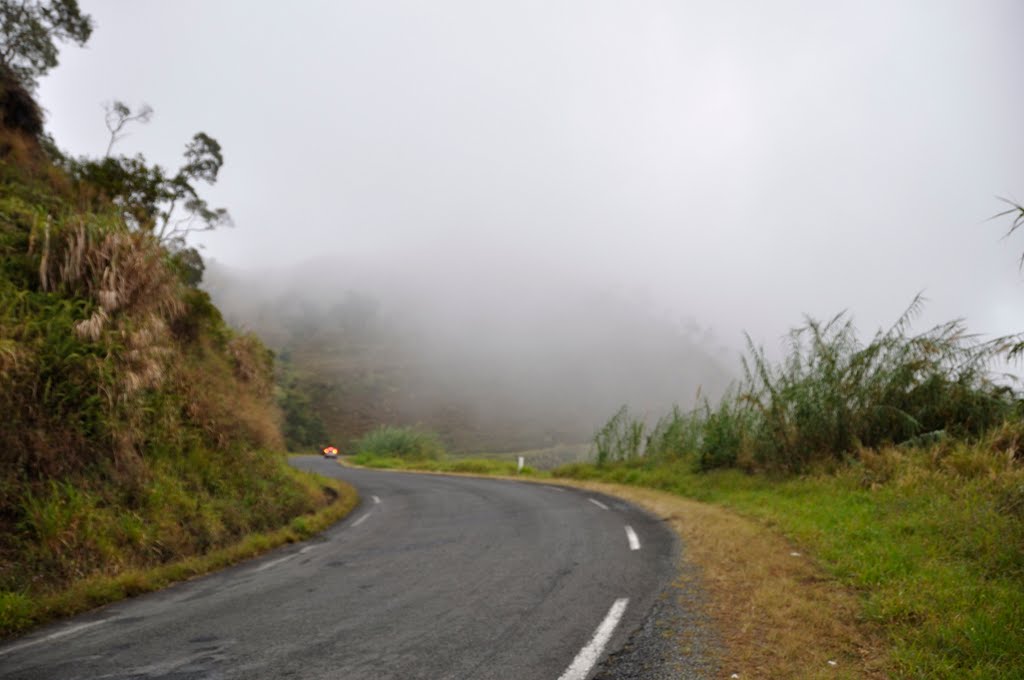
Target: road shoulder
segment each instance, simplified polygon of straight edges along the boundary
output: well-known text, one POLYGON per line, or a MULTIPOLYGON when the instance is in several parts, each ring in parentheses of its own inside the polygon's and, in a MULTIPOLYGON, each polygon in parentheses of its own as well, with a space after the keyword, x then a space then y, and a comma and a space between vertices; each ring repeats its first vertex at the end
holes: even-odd
MULTIPOLYGON (((753 678, 885 678, 885 645, 880 635, 862 619, 859 594, 826 576, 821 568, 780 535, 760 523, 727 510, 657 490, 601 482, 558 480, 558 483, 620 497, 642 507, 665 521, 680 538, 683 552, 676 589, 688 606, 702 608, 718 637, 720 671, 713 677, 753 678)), ((684 655, 695 649, 706 655, 709 641, 697 630, 676 627, 673 636, 684 655)), ((646 675, 607 675, 608 680, 646 675)))

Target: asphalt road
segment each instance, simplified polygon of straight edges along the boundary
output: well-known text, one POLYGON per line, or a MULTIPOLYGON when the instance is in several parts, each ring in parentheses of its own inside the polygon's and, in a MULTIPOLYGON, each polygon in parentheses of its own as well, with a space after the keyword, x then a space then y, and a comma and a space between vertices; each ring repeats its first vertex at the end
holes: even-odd
POLYGON ((0 679, 194 678, 412 679, 579 680, 594 675, 596 663, 623 644, 640 625, 674 570, 674 539, 659 521, 620 500, 576 490, 509 481, 348 469, 319 458, 294 459, 297 466, 349 480, 360 490, 361 504, 348 518, 312 541, 285 547, 218 573, 113 605, 44 628, 0 646, 0 679))

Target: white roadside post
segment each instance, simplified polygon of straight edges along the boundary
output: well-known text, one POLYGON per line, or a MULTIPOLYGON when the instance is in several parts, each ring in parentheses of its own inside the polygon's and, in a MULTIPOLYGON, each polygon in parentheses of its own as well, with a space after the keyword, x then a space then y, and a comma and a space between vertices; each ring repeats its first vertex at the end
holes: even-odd
POLYGON ((518 456, 518 462, 517 473, 521 473, 524 467, 524 465, 525 461, 524 456, 518 456))

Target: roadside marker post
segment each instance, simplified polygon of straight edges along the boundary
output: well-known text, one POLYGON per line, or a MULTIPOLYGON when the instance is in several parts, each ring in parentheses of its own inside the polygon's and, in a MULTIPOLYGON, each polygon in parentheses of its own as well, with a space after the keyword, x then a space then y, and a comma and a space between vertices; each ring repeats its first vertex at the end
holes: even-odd
POLYGON ((525 460, 524 456, 519 456, 517 457, 518 461, 517 473, 521 473, 524 467, 525 460))

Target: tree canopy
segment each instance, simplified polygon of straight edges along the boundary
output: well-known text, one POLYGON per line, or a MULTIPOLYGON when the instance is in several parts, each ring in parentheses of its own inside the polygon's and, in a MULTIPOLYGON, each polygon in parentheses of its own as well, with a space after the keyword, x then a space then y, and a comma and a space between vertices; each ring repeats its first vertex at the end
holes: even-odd
POLYGON ((185 147, 183 164, 173 175, 157 164, 150 165, 140 153, 134 156, 107 156, 100 159, 81 159, 70 164, 73 175, 97 188, 122 208, 126 219, 133 228, 152 233, 161 243, 181 248, 187 235, 194 231, 205 231, 232 224, 226 209, 212 207, 199 195, 198 183, 214 184, 224 161, 220 144, 206 133, 197 132, 185 147))
POLYGON ((34 89, 39 78, 58 64, 58 43, 70 41, 82 47, 89 40, 93 29, 91 17, 81 12, 77 0, 0 0, 0 65, 10 71, 29 89, 34 89))

